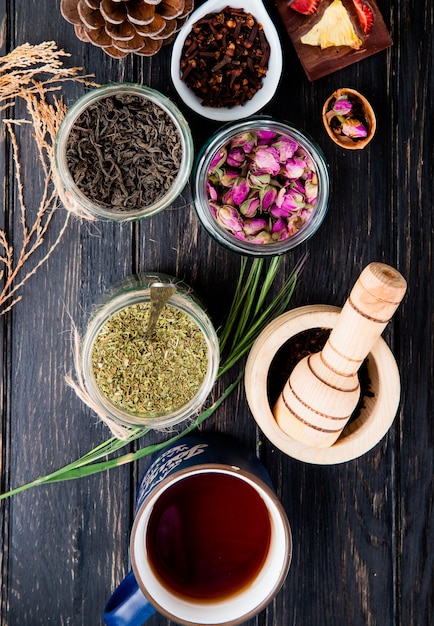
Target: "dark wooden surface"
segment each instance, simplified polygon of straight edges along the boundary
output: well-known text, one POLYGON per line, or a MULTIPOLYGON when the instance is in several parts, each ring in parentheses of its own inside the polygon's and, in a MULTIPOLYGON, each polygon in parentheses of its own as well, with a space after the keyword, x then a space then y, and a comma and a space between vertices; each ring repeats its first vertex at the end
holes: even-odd
MULTIPOLYGON (((289 517, 295 542, 292 566, 285 585, 273 603, 247 626, 428 626, 434 623, 434 572, 433 267, 433 47, 434 24, 432 0, 377 2, 394 41, 394 47, 311 84, 307 81, 271 0, 266 3, 281 33, 285 66, 279 94, 264 112, 289 120, 310 133, 322 146, 331 167, 330 209, 321 230, 306 244, 285 256, 282 277, 307 249, 311 253, 291 306, 322 302, 340 306, 363 266, 377 259, 397 267, 409 281, 408 293, 385 337, 397 359, 402 378, 402 406, 390 431, 376 447, 359 459, 331 467, 304 464, 282 454, 260 434, 249 411, 242 386, 203 427, 233 433, 252 448, 258 447, 289 517), (329 140, 321 124, 321 106, 330 93, 342 85, 359 89, 373 103, 379 126, 374 140, 365 151, 342 151, 329 140)), ((25 287, 22 301, 0 320, 2 332, 1 433, 1 486, 3 491, 60 467, 107 438, 108 432, 65 384, 63 375, 72 369, 70 331, 72 318, 83 329, 89 308, 114 281, 139 270, 160 270, 184 279, 197 291, 218 325, 232 296, 240 258, 215 244, 198 223, 186 192, 174 208, 135 225, 70 223, 61 246, 25 287)), ((33 489, 1 504, 2 555, 1 626, 97 626, 106 600, 128 569, 128 543, 135 487, 146 460, 85 479, 33 489)), ((141 81, 173 97, 187 115, 198 148, 216 126, 192 114, 178 102, 169 79, 170 46, 151 59, 111 60, 97 49, 76 40, 72 27, 61 18, 58 0, 3 0, 0 4, 0 54, 5 54, 19 44, 53 40, 72 55, 67 64, 83 66, 100 83, 121 80, 141 81)), ((2 209, 0 222, 12 240, 18 231, 18 203, 3 128, 1 158, 2 209)), ((35 151, 29 148, 25 153, 25 187, 30 211, 36 211, 36 190, 40 184, 35 151)), ((83 93, 83 86, 68 86, 63 90, 67 105, 83 93)), ((166 626, 168 621, 157 615, 149 621, 150 626, 166 626)))

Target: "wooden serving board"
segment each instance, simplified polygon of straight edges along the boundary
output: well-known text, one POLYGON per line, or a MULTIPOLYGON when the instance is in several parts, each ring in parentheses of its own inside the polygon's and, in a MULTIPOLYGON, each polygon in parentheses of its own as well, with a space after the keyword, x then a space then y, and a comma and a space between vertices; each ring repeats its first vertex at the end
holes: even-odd
POLYGON ((393 44, 390 34, 375 1, 369 0, 369 5, 374 15, 374 21, 371 31, 366 35, 363 31, 355 8, 352 0, 342 0, 356 32, 362 41, 362 46, 357 50, 347 46, 339 47, 335 46, 322 49, 318 46, 313 46, 301 43, 301 39, 321 18, 327 7, 331 4, 332 0, 322 0, 315 14, 308 16, 299 13, 290 8, 291 0, 275 0, 276 6, 286 29, 309 80, 312 81, 337 71, 347 66, 357 62, 385 49, 393 44))

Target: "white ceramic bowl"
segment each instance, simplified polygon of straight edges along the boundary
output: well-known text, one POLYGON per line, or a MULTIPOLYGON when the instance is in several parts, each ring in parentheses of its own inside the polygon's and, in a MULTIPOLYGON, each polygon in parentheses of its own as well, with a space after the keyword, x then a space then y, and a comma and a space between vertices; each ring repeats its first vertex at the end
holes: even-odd
POLYGON ((191 109, 204 117, 218 121, 230 121, 245 118, 261 110, 273 98, 279 83, 283 67, 281 45, 277 31, 261 0, 249 0, 248 5, 238 2, 230 5, 227 0, 208 0, 191 14, 189 18, 180 31, 173 45, 171 61, 171 77, 174 85, 183 102, 191 109), (241 8, 252 13, 258 22, 262 23, 263 29, 271 49, 267 73, 263 80, 263 86, 251 99, 242 105, 231 107, 209 107, 201 104, 201 100, 180 78, 180 62, 184 41, 190 33, 194 23, 207 14, 221 11, 229 5, 233 8, 241 8))

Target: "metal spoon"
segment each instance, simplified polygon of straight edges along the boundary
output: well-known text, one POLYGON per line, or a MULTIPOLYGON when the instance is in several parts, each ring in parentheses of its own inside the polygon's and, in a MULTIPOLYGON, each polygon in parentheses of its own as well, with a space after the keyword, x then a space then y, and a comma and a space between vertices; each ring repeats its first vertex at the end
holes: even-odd
POLYGON ((169 283, 157 282, 150 285, 150 310, 147 328, 144 336, 138 340, 145 340, 151 337, 155 329, 159 317, 164 307, 169 299, 176 291, 176 285, 169 283))

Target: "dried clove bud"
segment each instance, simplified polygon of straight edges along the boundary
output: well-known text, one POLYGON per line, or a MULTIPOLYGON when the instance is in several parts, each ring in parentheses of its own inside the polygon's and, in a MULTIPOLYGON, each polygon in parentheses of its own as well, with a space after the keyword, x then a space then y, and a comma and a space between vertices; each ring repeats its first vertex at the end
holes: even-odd
POLYGON ((195 23, 185 41, 181 55, 180 68, 182 81, 200 98, 204 106, 215 107, 231 107, 241 105, 252 98, 258 90, 262 88, 262 81, 268 70, 270 47, 261 24, 249 13, 228 6, 218 13, 209 13, 195 23))

